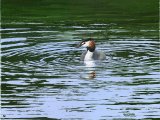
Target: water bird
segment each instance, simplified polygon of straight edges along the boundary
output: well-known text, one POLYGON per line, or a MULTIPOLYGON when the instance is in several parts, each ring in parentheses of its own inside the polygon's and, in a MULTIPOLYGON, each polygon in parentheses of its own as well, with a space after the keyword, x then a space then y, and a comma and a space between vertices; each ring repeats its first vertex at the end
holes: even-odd
POLYGON ((94 39, 92 38, 88 38, 86 39, 82 39, 82 40, 76 47, 78 48, 82 46, 82 47, 86 47, 88 49, 82 53, 80 59, 80 60, 85 61, 101 60, 105 60, 106 58, 106 57, 105 53, 101 51, 97 51, 96 49, 96 45, 94 39))

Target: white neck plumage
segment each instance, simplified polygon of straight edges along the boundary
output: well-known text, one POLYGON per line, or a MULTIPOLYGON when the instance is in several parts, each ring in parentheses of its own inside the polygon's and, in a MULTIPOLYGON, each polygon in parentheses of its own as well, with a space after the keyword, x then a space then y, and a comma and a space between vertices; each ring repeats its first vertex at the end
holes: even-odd
POLYGON ((89 61, 93 60, 93 52, 90 52, 88 49, 84 59, 85 61, 89 61))

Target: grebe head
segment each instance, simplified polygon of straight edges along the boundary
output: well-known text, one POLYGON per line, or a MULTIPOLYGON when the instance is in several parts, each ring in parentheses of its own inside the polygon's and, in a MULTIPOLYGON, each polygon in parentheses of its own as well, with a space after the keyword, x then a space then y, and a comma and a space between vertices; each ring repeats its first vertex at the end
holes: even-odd
POLYGON ((76 46, 78 47, 82 47, 80 46, 85 47, 87 48, 87 52, 89 49, 90 52, 94 52, 94 51, 96 47, 94 40, 91 38, 86 38, 88 39, 84 39, 76 46))

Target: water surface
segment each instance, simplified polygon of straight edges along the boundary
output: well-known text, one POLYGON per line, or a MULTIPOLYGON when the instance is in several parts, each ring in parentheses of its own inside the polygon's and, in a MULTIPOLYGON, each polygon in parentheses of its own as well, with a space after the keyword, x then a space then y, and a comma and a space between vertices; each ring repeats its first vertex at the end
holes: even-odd
MULTIPOLYGON (((116 9, 109 9, 109 14, 99 14, 102 12, 98 12, 99 20, 86 18, 84 21, 85 15, 79 13, 78 16, 82 16, 83 19, 70 21, 64 16, 61 20, 51 21, 47 18, 41 18, 46 20, 37 22, 34 17, 29 18, 22 14, 19 17, 7 20, 8 16, 4 16, 1 30, 2 36, 1 42, 2 58, 1 67, 2 65, 2 79, 1 83, 2 87, 1 104, 2 113, 1 118, 16 119, 60 119, 67 120, 76 119, 80 120, 85 119, 89 120, 120 119, 133 119, 156 118, 160 118, 159 101, 160 87, 159 62, 159 40, 157 22, 157 14, 133 14, 136 16, 122 15, 122 17, 116 9), (80 55, 86 49, 82 48, 75 48, 75 46, 83 38, 87 38, 91 37, 95 39, 97 47, 96 49, 106 52, 106 60, 102 61, 97 61, 93 64, 89 66, 80 61, 80 55), (103 20, 107 16, 115 16, 111 19, 103 20), (94 71, 95 76, 92 75, 94 71)), ((106 7, 99 9, 101 11, 105 11, 106 7)), ((70 12, 75 13, 71 9, 70 12)))

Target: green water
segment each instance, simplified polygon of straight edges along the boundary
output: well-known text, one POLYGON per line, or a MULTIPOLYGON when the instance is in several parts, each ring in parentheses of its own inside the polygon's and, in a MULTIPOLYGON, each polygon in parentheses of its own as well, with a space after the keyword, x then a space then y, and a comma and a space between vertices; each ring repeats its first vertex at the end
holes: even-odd
POLYGON ((158 0, 93 0, 38 0, 2 0, 1 3, 1 61, 2 70, 1 77, 1 118, 4 119, 56 119, 69 120, 73 119, 80 120, 128 119, 156 119, 160 118, 160 114, 159 105, 160 101, 159 94, 160 96, 159 53, 159 11, 158 0), (86 49, 82 48, 75 48, 76 44, 80 42, 82 38, 87 38, 90 37, 94 38, 96 43, 96 49, 106 52, 106 60, 102 61, 96 61, 92 67, 80 61, 80 55, 86 49), (94 78, 89 76, 94 71, 96 75, 94 78))

